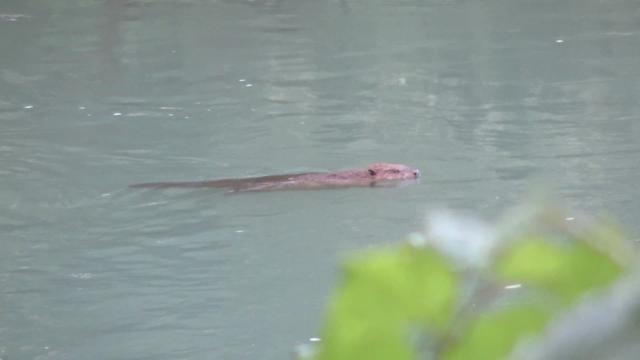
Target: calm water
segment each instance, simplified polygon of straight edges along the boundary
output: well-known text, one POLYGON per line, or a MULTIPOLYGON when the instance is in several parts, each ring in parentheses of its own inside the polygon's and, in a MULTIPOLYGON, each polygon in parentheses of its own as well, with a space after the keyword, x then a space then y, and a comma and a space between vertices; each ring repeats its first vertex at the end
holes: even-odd
POLYGON ((425 209, 441 205, 473 212, 490 219, 518 201, 533 184, 546 183, 574 209, 589 213, 611 213, 635 236, 640 235, 640 192, 637 185, 640 174, 640 9, 636 0, 510 1, 226 0, 90 0, 82 1, 2 0, 0 8, 0 176, 0 359, 287 359, 293 346, 317 335, 326 299, 336 276, 336 265, 346 251, 391 242, 421 228, 425 209), (356 167, 375 161, 401 162, 422 168, 421 184, 401 188, 227 195, 215 190, 139 191, 126 186, 141 181, 189 180, 356 167))

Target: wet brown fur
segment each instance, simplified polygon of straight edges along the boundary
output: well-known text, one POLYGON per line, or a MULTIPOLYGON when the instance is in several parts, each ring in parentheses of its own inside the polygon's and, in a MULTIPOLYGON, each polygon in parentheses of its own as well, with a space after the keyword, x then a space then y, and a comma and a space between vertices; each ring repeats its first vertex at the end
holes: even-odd
POLYGON ((419 170, 401 164, 377 163, 362 169, 353 169, 327 173, 313 172, 242 178, 234 178, 204 181, 182 182, 164 182, 135 184, 130 186, 137 188, 155 188, 155 189, 176 187, 185 188, 199 188, 203 187, 226 188, 234 192, 251 191, 262 191, 308 189, 320 189, 350 187, 364 187, 383 186, 405 181, 416 180, 420 175, 419 170))

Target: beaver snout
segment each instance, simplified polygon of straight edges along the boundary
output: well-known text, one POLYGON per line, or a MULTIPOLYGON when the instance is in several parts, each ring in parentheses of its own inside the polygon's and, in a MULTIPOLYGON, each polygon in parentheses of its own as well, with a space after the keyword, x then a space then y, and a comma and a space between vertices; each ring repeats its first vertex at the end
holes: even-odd
POLYGON ((421 175, 419 170, 418 169, 414 169, 413 174, 416 179, 418 179, 421 175))

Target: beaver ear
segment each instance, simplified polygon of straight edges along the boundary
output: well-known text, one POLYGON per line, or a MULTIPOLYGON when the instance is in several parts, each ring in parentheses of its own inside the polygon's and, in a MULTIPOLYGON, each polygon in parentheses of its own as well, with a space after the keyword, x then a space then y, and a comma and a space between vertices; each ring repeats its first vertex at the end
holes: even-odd
POLYGON ((372 169, 368 169, 368 172, 370 176, 374 176, 376 175, 376 171, 372 169))

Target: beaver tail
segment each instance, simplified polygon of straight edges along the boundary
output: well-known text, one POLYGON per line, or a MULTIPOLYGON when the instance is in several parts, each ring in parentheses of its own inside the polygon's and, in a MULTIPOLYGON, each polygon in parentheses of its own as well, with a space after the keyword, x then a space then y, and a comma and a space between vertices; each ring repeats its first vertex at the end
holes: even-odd
POLYGON ((145 183, 141 183, 129 185, 129 187, 134 188, 148 188, 152 189, 175 188, 190 188, 205 187, 216 186, 211 184, 211 182, 203 181, 197 181, 193 182, 161 182, 145 183))

